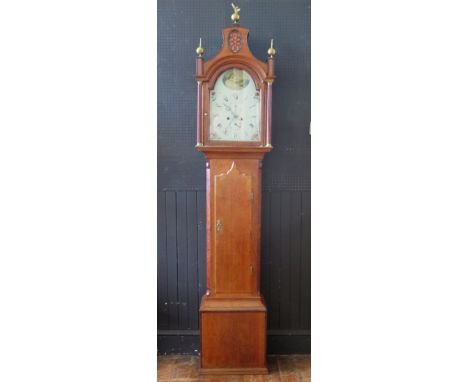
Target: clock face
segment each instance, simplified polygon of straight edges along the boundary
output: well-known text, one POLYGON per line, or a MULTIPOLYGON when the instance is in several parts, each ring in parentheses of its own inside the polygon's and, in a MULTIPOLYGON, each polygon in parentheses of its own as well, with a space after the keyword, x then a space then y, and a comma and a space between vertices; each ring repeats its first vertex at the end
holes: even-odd
POLYGON ((221 141, 238 141, 251 142, 260 141, 260 92, 256 89, 255 84, 248 72, 235 68, 227 70, 220 75, 215 84, 214 89, 210 91, 210 122, 209 139, 221 141))

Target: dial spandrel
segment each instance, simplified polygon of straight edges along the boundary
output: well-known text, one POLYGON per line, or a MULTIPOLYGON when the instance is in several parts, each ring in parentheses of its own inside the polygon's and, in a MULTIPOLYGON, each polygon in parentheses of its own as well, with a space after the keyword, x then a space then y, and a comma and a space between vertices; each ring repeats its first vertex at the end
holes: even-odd
POLYGON ((236 68, 232 68, 227 70, 220 75, 215 84, 214 89, 210 91, 210 123, 209 136, 210 140, 227 141, 243 141, 254 142, 260 140, 260 92, 256 89, 254 81, 246 71, 236 68))

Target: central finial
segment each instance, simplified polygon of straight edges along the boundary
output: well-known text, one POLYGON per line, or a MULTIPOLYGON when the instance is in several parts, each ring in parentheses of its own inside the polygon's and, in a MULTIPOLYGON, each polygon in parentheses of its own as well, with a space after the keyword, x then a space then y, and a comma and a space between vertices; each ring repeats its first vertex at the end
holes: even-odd
POLYGON ((240 18, 239 12, 240 10, 240 8, 235 5, 236 4, 231 3, 232 7, 234 11, 234 12, 231 16, 233 23, 237 24, 240 18))

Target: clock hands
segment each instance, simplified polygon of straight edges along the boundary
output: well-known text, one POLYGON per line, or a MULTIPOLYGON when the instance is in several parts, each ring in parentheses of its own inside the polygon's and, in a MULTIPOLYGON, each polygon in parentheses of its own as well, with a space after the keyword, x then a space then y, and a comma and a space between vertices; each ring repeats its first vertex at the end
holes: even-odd
MULTIPOLYGON (((239 115, 235 113, 229 105, 225 104, 223 104, 225 108, 225 110, 230 112, 234 120, 235 119, 239 119, 239 115)), ((241 120, 243 119, 241 118, 240 118, 241 120)))

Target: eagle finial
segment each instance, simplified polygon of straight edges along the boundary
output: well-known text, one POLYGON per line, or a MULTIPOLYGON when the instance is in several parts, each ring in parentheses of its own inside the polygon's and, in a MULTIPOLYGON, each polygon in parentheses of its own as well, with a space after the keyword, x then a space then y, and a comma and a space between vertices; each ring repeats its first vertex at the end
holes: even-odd
POLYGON ((234 11, 234 12, 231 16, 231 18, 234 23, 238 23, 239 19, 240 19, 240 15, 239 14, 240 8, 238 7, 233 3, 231 3, 232 7, 234 11))

